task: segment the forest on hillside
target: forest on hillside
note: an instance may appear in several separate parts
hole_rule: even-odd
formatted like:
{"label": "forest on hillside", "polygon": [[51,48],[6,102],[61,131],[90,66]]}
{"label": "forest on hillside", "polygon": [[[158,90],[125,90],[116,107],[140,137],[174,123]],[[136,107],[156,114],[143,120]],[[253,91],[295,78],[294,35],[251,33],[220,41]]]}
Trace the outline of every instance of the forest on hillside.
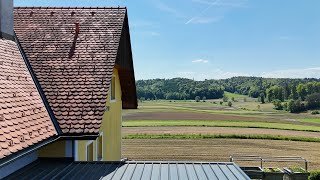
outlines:
{"label": "forest on hillside", "polygon": [[[238,94],[247,95],[250,97],[257,98],[264,103],[264,101],[273,102],[275,105],[276,109],[286,109],[291,103],[297,106],[300,104],[296,111],[301,111],[306,108],[303,102],[307,100],[308,98],[316,99],[316,106],[320,105],[317,98],[320,100],[320,79],[311,78],[301,79],[275,78],[247,77],[235,77],[227,79],[197,81],[184,78],[162,79],[140,80],[136,81],[138,99],[153,100],[159,99],[176,100],[193,100],[197,97],[203,99],[216,99],[224,97],[224,91]],[[281,103],[283,102],[288,102],[285,104]]]}

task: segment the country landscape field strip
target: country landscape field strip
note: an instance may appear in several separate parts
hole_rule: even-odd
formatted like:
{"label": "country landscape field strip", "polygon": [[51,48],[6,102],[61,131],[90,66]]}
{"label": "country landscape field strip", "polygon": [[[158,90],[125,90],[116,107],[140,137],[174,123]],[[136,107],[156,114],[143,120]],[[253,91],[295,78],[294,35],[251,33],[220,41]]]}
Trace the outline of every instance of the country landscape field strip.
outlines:
{"label": "country landscape field strip", "polygon": [[257,139],[278,140],[295,141],[310,142],[320,142],[320,138],[316,138],[296,137],[276,136],[268,135],[247,135],[227,134],[177,134],[129,134],[124,136],[123,135],[123,139],[212,139],[216,138],[237,139]]}
{"label": "country landscape field strip", "polygon": [[275,129],[287,130],[302,131],[316,132],[320,132],[320,127],[295,124],[283,123],[267,122],[263,122],[241,121],[230,121],[226,120],[222,121],[214,120],[215,121],[205,120],[124,120],[123,122],[123,126],[126,127],[138,127],[159,126],[191,126],[218,127],[235,127],[254,128]]}

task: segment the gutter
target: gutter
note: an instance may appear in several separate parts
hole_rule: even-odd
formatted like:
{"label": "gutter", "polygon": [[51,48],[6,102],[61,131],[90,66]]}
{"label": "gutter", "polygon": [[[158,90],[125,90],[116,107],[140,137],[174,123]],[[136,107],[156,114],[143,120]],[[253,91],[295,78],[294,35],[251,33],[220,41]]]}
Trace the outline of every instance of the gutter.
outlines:
{"label": "gutter", "polygon": [[60,139],[60,137],[52,137],[50,138],[32,146],[17,152],[18,153],[11,154],[11,155],[0,160],[0,168],[6,165],[11,163],[20,158],[31,153],[40,148],[47,145]]}
{"label": "gutter", "polygon": [[58,135],[62,135],[62,131],[54,114],[51,108],[40,85],[38,80],[37,79],[29,61],[28,60],[25,53],[24,52],[23,48],[22,48],[19,40],[17,37],[15,31],[14,34],[15,41],[21,54],[24,61],[32,78],[35,85],[42,100],[53,124]]}

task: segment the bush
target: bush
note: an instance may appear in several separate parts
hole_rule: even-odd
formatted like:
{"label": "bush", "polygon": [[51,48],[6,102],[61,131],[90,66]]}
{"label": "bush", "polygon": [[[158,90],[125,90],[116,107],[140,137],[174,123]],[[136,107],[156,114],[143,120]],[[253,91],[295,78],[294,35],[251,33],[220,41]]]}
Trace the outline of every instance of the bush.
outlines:
{"label": "bush", "polygon": [[310,173],[309,180],[320,180],[320,170],[314,170],[316,171],[311,171]]}
{"label": "bush", "polygon": [[206,100],[206,97],[205,96],[202,98],[203,102],[207,101]]}
{"label": "bush", "polygon": [[277,100],[273,100],[272,102],[275,107],[276,110],[282,110],[283,109],[282,102],[280,100],[276,99]]}
{"label": "bush", "polygon": [[227,102],[229,98],[227,96],[223,95],[223,101],[226,102]]}
{"label": "bush", "polygon": [[313,115],[320,114],[320,112],[316,110],[317,111],[312,111],[311,114]]}
{"label": "bush", "polygon": [[196,96],[195,99],[196,102],[200,102],[200,96]]}
{"label": "bush", "polygon": [[224,104],[223,103],[223,101],[220,101],[220,105]]}
{"label": "bush", "polygon": [[235,102],[235,98],[233,97],[231,98],[233,102]]}
{"label": "bush", "polygon": [[230,100],[228,103],[229,108],[230,107],[232,106],[232,102]]}

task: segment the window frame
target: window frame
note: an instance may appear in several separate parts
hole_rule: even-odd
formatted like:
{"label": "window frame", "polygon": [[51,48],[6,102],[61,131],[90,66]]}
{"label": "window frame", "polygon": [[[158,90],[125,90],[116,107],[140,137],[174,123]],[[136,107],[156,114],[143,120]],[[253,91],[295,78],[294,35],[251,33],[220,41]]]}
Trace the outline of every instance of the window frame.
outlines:
{"label": "window frame", "polygon": [[[104,147],[103,149],[104,145],[103,147],[104,143],[103,138],[103,132],[100,132],[99,136],[96,141],[96,157],[97,161],[103,161],[103,157]],[[102,141],[101,146],[101,156],[100,159],[98,155],[99,149],[99,142],[98,138],[101,138],[101,143]]]}
{"label": "window frame", "polygon": [[[111,78],[110,93],[110,102],[112,103],[116,102],[116,76],[114,75],[113,74]],[[113,83],[112,79],[113,80],[114,78],[114,85]],[[114,92],[114,98],[112,95]]]}
{"label": "window frame", "polygon": [[94,157],[93,152],[94,154],[94,147],[93,149],[94,145],[93,143],[95,142],[92,140],[91,140],[87,142],[86,145],[86,161],[90,161],[88,159],[88,148],[92,143],[92,161],[94,161]]}

